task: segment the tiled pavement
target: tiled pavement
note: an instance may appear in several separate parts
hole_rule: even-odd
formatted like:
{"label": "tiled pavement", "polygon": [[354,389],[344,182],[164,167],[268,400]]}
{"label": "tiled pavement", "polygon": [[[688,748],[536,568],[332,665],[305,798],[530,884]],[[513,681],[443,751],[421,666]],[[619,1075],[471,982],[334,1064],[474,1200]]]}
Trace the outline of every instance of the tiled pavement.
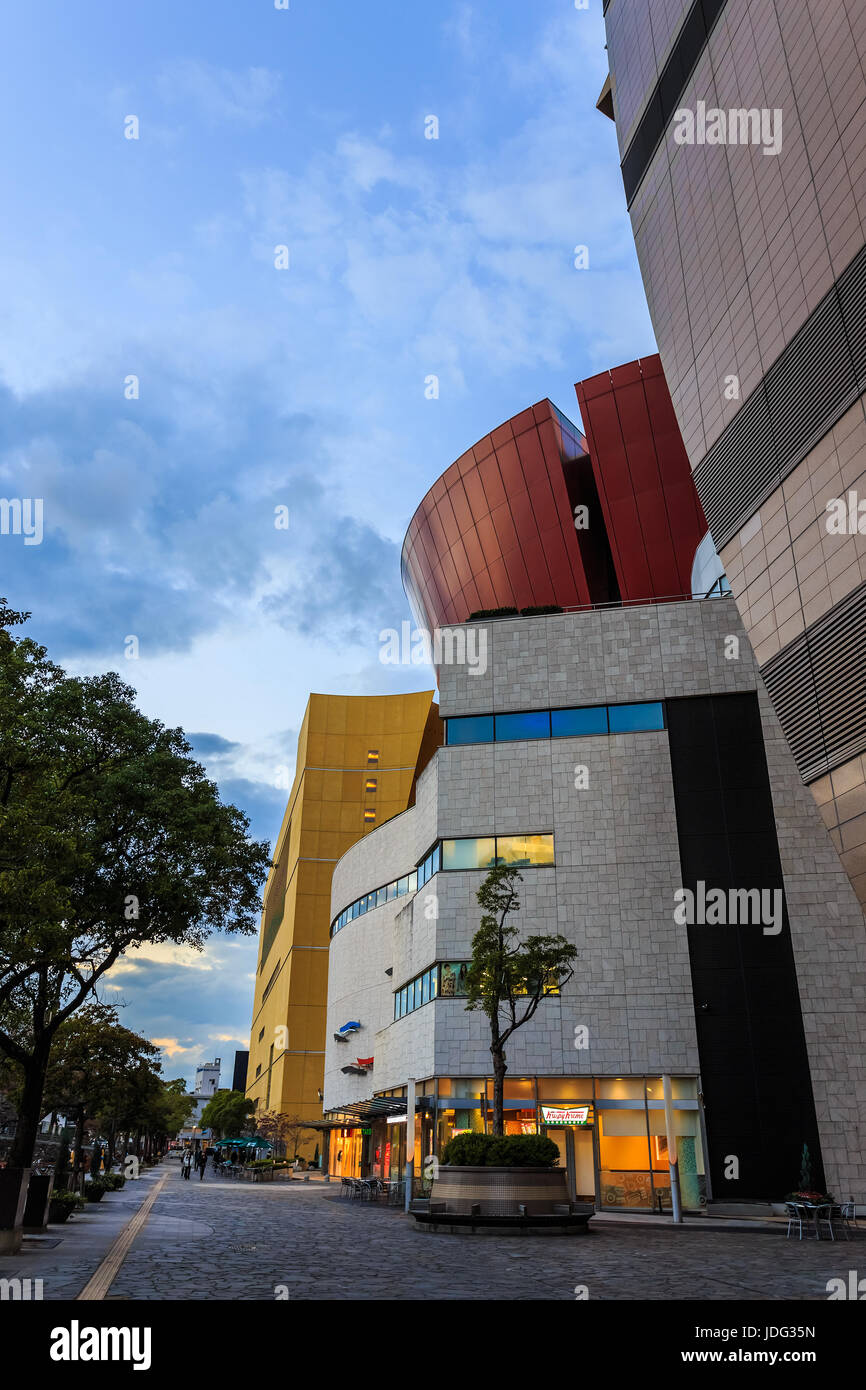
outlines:
{"label": "tiled pavement", "polygon": [[[208,1178],[185,1182],[171,1165],[170,1176],[111,1288],[110,1299],[155,1300],[270,1300],[281,1294],[295,1300],[447,1299],[452,1300],[574,1300],[576,1285],[586,1285],[590,1299],[617,1300],[826,1300],[826,1281],[860,1265],[866,1274],[866,1242],[785,1241],[783,1228],[770,1234],[691,1230],[682,1231],[599,1222],[588,1236],[550,1239],[539,1237],[479,1237],[421,1234],[401,1212],[341,1199],[338,1186],[302,1182],[250,1186]],[[28,1252],[26,1259],[2,1261],[1,1275],[44,1276],[46,1299],[71,1298],[94,1271],[93,1241],[85,1242],[83,1225],[66,1233],[64,1260],[56,1258],[62,1249]],[[127,1218],[161,1168],[110,1198],[114,1207],[128,1190]],[[88,1215],[89,1229],[109,1211]],[[70,1268],[80,1242],[82,1259]]]}

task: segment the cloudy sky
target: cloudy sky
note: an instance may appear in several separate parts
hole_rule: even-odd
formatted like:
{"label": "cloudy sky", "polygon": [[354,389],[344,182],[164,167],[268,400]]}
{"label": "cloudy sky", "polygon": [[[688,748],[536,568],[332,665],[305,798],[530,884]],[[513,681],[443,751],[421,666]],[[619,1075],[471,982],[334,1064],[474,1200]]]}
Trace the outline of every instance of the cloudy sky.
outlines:
{"label": "cloudy sky", "polygon": [[[399,547],[422,493],[455,457],[504,419],[546,395],[575,420],[574,380],[655,350],[619,178],[614,128],[594,107],[607,70],[600,0],[579,11],[570,0],[295,1],[151,0],[140,6],[106,0],[18,5],[4,18],[0,160],[0,495],[44,498],[43,544],[0,536],[1,587],[13,606],[33,610],[30,629],[71,672],[121,671],[147,713],[185,728],[222,794],[249,814],[256,836],[274,839],[293,769],[297,731],[310,690],[361,693],[430,688],[432,671],[381,665],[379,632],[409,616],[399,577]],[[192,1077],[197,1061],[248,1046],[256,942],[221,938],[199,956],[167,949],[125,963],[106,996],[126,1004],[123,1021],[163,1043],[169,1075]],[[589,270],[574,269],[575,245],[589,247]],[[425,397],[428,376],[439,377],[439,399]],[[288,269],[275,265],[277,246],[288,247]],[[288,529],[273,524],[278,507],[288,508]],[[424,138],[435,115],[439,139]]]}

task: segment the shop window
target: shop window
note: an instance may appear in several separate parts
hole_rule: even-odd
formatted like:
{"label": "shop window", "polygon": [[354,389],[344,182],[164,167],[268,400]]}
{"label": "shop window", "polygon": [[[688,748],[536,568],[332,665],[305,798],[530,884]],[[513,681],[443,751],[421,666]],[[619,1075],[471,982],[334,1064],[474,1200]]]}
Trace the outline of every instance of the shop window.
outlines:
{"label": "shop window", "polygon": [[497,741],[512,741],[538,739],[549,739],[551,734],[550,712],[546,711],[534,711],[526,713],[495,715],[495,736]]}
{"label": "shop window", "polygon": [[628,1100],[644,1102],[644,1077],[621,1077],[617,1078],[604,1078],[596,1081],[596,1094],[600,1100]]}
{"label": "shop window", "polygon": [[466,981],[469,967],[467,962],[443,963],[439,968],[440,975],[439,982],[439,996],[443,998],[467,997]]}
{"label": "shop window", "polygon": [[496,864],[519,867],[552,865],[554,861],[554,838],[552,834],[534,835],[496,836]]}
{"label": "shop window", "polygon": [[663,730],[664,726],[663,705],[659,702],[641,704],[609,706],[610,734],[625,732]]}
{"label": "shop window", "polygon": [[538,1082],[539,1092],[539,1098],[544,1101],[557,1102],[589,1100],[593,1097],[593,1080],[589,1078],[582,1079],[568,1078],[539,1078]]}
{"label": "shop window", "polygon": [[551,731],[553,738],[562,737],[583,736],[608,733],[608,712],[606,706],[589,707],[555,710],[551,711]]}
{"label": "shop window", "polygon": [[446,721],[446,741],[448,745],[454,745],[492,742],[494,738],[494,719],[492,715],[451,718]]}
{"label": "shop window", "polygon": [[495,864],[495,839],[491,837],[442,840],[442,868],[448,870],[471,869],[488,869]]}
{"label": "shop window", "polygon": [[651,1209],[655,1206],[650,1161],[650,1146],[646,1128],[646,1111],[642,1110],[599,1110],[597,1118],[602,1206]]}

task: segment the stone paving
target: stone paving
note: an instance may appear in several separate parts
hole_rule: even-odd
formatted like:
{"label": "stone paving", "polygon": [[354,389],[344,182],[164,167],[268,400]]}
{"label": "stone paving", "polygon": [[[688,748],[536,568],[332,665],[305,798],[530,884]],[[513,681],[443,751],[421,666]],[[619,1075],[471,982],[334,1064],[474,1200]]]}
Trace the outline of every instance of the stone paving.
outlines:
{"label": "stone paving", "polygon": [[866,1241],[785,1241],[784,1228],[771,1234],[668,1229],[598,1222],[588,1236],[565,1238],[424,1235],[400,1212],[341,1198],[338,1185],[302,1183],[244,1185],[211,1177],[185,1182],[173,1171],[114,1283],[110,1298],[139,1300],[266,1299],[345,1300],[574,1300],[576,1285],[586,1285],[591,1300],[826,1300],[826,1282],[860,1266],[866,1275]]}

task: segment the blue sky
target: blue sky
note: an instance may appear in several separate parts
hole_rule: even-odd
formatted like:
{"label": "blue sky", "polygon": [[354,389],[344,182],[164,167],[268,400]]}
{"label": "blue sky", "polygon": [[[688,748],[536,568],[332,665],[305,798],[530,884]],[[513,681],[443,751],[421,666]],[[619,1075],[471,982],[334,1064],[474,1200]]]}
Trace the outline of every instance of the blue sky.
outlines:
{"label": "blue sky", "polygon": [[[150,0],[146,6],[51,0],[6,16],[0,87],[0,169],[0,495],[44,498],[44,540],[38,547],[0,536],[4,591],[13,605],[34,611],[30,630],[69,671],[118,670],[136,689],[144,711],[186,729],[224,797],[246,810],[256,835],[272,839],[279,825],[300,722],[310,690],[362,693],[429,688],[431,671],[379,664],[379,632],[409,616],[398,573],[405,526],[425,490],[455,457],[504,419],[545,395],[576,420],[574,380],[655,350],[624,202],[613,125],[594,109],[607,70],[600,0],[579,12],[570,0],[414,3],[403,0],[292,0],[287,12],[267,0]],[[256,941],[219,938],[202,955],[168,950],[143,953],[113,977],[109,997],[127,1005],[123,1020],[165,1044],[168,1074],[192,1077],[197,1061],[247,1046]],[[575,245],[589,247],[589,270],[573,268]],[[439,399],[425,398],[425,378],[439,376]],[[274,267],[277,245],[289,247],[289,269]],[[425,139],[425,119],[438,117],[439,139]],[[274,528],[277,506],[288,507],[288,530]],[[124,657],[127,636],[138,637],[138,660]],[[128,116],[138,117],[139,139],[124,138]],[[129,375],[139,378],[139,399],[124,396]]]}

